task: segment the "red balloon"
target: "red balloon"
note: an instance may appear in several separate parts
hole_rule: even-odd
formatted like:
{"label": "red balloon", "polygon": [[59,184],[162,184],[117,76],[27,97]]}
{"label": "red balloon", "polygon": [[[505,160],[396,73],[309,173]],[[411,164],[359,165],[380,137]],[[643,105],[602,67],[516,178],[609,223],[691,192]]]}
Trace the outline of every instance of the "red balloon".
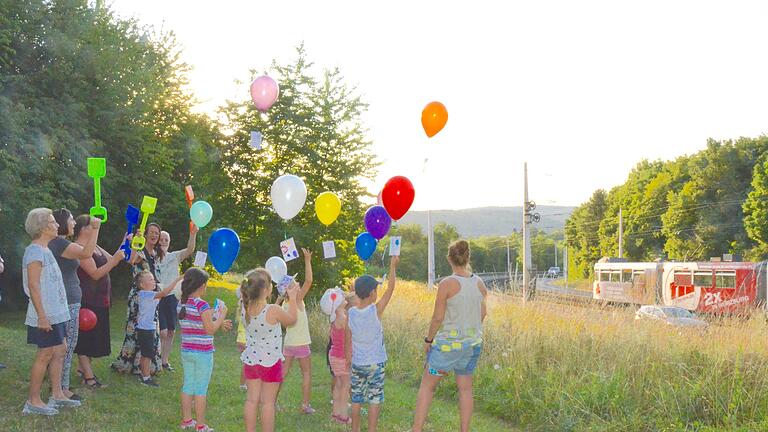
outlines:
{"label": "red balloon", "polygon": [[403,176],[395,176],[387,181],[381,193],[383,205],[392,219],[396,221],[402,218],[407,212],[414,201],[415,193],[414,187],[409,179]]}
{"label": "red balloon", "polygon": [[86,308],[81,308],[79,314],[79,329],[82,331],[89,331],[96,327],[97,321],[97,317],[95,313],[91,310]]}

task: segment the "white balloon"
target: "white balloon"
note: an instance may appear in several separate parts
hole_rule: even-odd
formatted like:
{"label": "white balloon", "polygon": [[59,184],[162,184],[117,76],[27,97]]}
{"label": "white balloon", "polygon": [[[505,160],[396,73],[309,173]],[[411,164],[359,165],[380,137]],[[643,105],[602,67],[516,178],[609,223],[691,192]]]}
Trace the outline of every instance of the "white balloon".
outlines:
{"label": "white balloon", "polygon": [[271,189],[272,206],[281,218],[288,220],[296,216],[305,204],[307,195],[307,189],[302,179],[294,175],[287,174],[279,177],[273,183]]}
{"label": "white balloon", "polygon": [[270,276],[273,282],[278,283],[287,275],[287,267],[286,263],[281,257],[273,256],[268,259],[265,265],[266,270],[270,273]]}

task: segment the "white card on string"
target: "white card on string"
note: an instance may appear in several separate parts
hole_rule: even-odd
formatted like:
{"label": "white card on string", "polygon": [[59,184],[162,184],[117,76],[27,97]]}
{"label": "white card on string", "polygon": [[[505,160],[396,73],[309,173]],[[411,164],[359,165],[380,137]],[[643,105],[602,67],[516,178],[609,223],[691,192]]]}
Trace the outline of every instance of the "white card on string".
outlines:
{"label": "white card on string", "polygon": [[195,256],[195,260],[194,261],[193,266],[202,268],[206,266],[205,265],[207,257],[207,253],[201,251],[197,251]]}
{"label": "white card on string", "polygon": [[336,254],[335,245],[334,241],[323,241],[322,245],[323,247],[324,259],[328,260],[336,258]]}
{"label": "white card on string", "polygon": [[400,236],[394,236],[390,238],[389,256],[400,256],[401,238]]}
{"label": "white card on string", "polygon": [[298,252],[296,247],[295,242],[293,237],[285,240],[280,243],[280,247],[283,257],[284,261],[288,262],[298,258]]}

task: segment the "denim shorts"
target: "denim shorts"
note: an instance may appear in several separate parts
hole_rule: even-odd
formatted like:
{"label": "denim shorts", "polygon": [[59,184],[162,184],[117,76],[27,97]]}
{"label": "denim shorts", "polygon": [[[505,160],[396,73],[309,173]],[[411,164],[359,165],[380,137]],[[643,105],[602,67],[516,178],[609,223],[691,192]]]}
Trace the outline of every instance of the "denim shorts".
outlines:
{"label": "denim shorts", "polygon": [[213,352],[194,352],[182,351],[181,354],[183,373],[184,376],[183,381],[182,393],[189,395],[203,396],[207,395],[207,391],[211,376],[213,367]]}
{"label": "denim shorts", "polygon": [[441,349],[441,345],[434,345],[430,350],[427,357],[427,363],[430,375],[439,376],[445,376],[453,371],[456,375],[472,375],[475,369],[482,350],[482,344],[478,344],[474,346],[468,345],[458,349],[454,348],[447,350]]}

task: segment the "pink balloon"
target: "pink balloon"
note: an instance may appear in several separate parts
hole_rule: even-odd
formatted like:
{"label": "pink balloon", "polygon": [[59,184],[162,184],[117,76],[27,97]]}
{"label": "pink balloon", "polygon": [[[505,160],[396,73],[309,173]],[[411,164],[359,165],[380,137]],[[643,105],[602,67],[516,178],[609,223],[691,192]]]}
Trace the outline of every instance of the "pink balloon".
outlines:
{"label": "pink balloon", "polygon": [[279,93],[279,85],[270,77],[266,75],[257,78],[253,81],[250,87],[250,91],[252,99],[257,109],[262,112],[266,112],[277,100]]}

